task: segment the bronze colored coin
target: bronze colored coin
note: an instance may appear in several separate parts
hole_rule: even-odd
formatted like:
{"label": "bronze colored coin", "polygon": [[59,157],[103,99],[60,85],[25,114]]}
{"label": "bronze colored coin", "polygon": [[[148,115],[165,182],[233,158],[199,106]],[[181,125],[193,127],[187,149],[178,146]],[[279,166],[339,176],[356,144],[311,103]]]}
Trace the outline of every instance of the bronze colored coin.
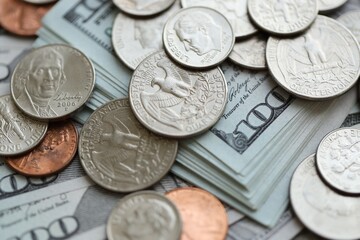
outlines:
{"label": "bronze colored coin", "polygon": [[198,188],[189,187],[185,188],[179,188],[166,193],[166,196],[175,204],[179,211],[183,222],[183,228],[181,238],[181,240],[189,240],[193,239],[200,240],[224,240],[226,237],[228,226],[227,219],[227,215],[224,207],[220,201],[207,191]]}
{"label": "bronze colored coin", "polygon": [[64,122],[60,122],[50,123],[48,130],[43,140],[36,148],[24,155],[13,157],[7,157],[5,162],[14,170],[24,175],[38,177],[53,174],[65,168],[72,160],[77,150],[78,140],[78,136],[76,128],[71,121],[66,121]]}
{"label": "bronze colored coin", "polygon": [[21,0],[0,0],[0,7],[1,11],[0,20],[2,27],[10,32],[23,36],[31,36],[35,35],[37,30],[41,27],[41,20],[44,15],[49,11],[54,4],[41,5],[36,5],[25,2]]}

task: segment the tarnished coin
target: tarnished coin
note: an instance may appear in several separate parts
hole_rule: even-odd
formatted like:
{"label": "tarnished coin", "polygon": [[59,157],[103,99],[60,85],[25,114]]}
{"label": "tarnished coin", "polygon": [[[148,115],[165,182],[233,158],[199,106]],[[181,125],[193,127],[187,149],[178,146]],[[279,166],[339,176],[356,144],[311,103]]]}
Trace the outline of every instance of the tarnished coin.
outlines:
{"label": "tarnished coin", "polygon": [[119,12],[114,22],[112,34],[112,41],[115,51],[124,64],[134,70],[142,60],[151,54],[164,48],[163,47],[162,38],[161,38],[164,25],[169,16],[170,16],[176,11],[180,9],[180,5],[177,1],[170,9],[160,15],[152,18],[132,18],[121,12]]}
{"label": "tarnished coin", "polygon": [[331,132],[323,138],[318,147],[316,158],[316,164],[319,171],[324,180],[331,186],[340,191],[350,194],[360,194],[360,130],[353,128],[341,128]]}
{"label": "tarnished coin", "polygon": [[318,4],[318,8],[320,13],[326,13],[334,10],[340,7],[348,1],[346,0],[317,0]]}
{"label": "tarnished coin", "polygon": [[20,154],[28,151],[35,147],[42,140],[45,135],[48,125],[48,123],[34,120],[23,114],[15,105],[10,95],[0,96],[0,155],[7,156],[11,156]]}
{"label": "tarnished coin", "polygon": [[248,0],[248,8],[250,16],[256,25],[265,31],[269,32],[270,34],[283,35],[289,35],[296,34],[302,32],[308,28],[314,21],[318,13],[317,0]]}
{"label": "tarnished coin", "polygon": [[141,191],[128,195],[121,199],[117,205],[112,211],[107,223],[107,237],[111,240],[122,240],[126,239],[147,240],[178,240],[181,234],[182,224],[180,215],[174,204],[164,196],[153,191]]}
{"label": "tarnished coin", "polygon": [[225,1],[221,0],[181,0],[181,5],[185,8],[195,6],[202,6],[211,8],[216,10],[220,12],[228,19],[232,26],[235,34],[236,38],[240,38],[248,36],[257,32],[257,28],[253,25],[249,18],[247,4],[248,0],[229,0]]}
{"label": "tarnished coin", "polygon": [[41,143],[32,150],[24,155],[20,156],[6,158],[5,161],[12,169],[24,175],[38,177],[54,174],[67,166],[73,158],[77,150],[78,138],[76,127],[74,125],[71,121],[50,123],[49,127],[44,138]]}
{"label": "tarnished coin", "polygon": [[299,97],[314,100],[324,100],[338,96],[349,90],[356,82],[360,73],[360,52],[358,43],[354,36],[341,24],[334,20],[324,16],[318,16],[317,20],[305,34],[292,39],[282,39],[270,37],[267,44],[266,51],[266,60],[271,73],[279,84],[286,90]]}
{"label": "tarnished coin", "polygon": [[235,38],[230,22],[220,13],[212,9],[204,7],[190,7],[179,11],[168,20],[164,28],[163,35],[163,41],[165,49],[172,59],[184,66],[197,69],[210,68],[216,66],[226,59],[233,47]]}
{"label": "tarnished coin", "polygon": [[120,9],[128,14],[130,14],[136,16],[148,16],[156,14],[161,12],[165,10],[171,6],[176,0],[113,0],[113,3]]}
{"label": "tarnished coin", "polygon": [[16,105],[27,114],[35,118],[43,120],[58,120],[67,117],[72,113],[79,109],[87,101],[91,94],[95,83],[95,71],[91,62],[82,52],[70,46],[58,44],[54,44],[38,48],[32,51],[24,57],[23,57],[14,70],[11,81],[11,92]]}
{"label": "tarnished coin", "polygon": [[198,240],[224,240],[226,237],[228,227],[227,216],[225,209],[221,202],[210,193],[201,189],[189,187],[187,188],[177,188],[165,194],[176,206],[179,210],[183,225],[181,240],[195,239]]}
{"label": "tarnished coin", "polygon": [[98,184],[103,187],[112,191],[125,192],[140,190],[149,187],[158,181],[169,171],[175,160],[178,144],[176,140],[167,139],[153,134],[144,128],[136,119],[131,111],[128,99],[118,99],[110,102],[97,109],[90,117],[84,125],[80,133],[79,151],[80,161],[88,175]]}
{"label": "tarnished coin", "polygon": [[238,64],[246,68],[258,70],[266,69],[266,61],[265,57],[267,36],[262,34],[256,34],[250,38],[236,42],[232,51],[229,57],[233,62]]}
{"label": "tarnished coin", "polygon": [[355,10],[357,11],[351,11],[344,14],[337,18],[337,20],[350,30],[351,32],[356,38],[359,44],[360,42],[360,10]]}
{"label": "tarnished coin", "polygon": [[290,188],[290,198],[293,209],[300,220],[310,230],[323,237],[331,239],[360,239],[360,197],[350,197],[341,195],[335,192],[325,185],[317,174],[315,166],[315,155],[311,155],[300,164],[293,175]]}
{"label": "tarnished coin", "polygon": [[177,66],[169,59],[164,51],[160,51],[151,55],[139,64],[132,77],[129,88],[130,103],[135,115],[144,126],[154,132],[165,136],[178,138],[194,136],[207,130],[218,121],[224,110],[227,98],[227,88],[224,76],[219,68],[217,68],[207,71],[191,71],[185,70]]}

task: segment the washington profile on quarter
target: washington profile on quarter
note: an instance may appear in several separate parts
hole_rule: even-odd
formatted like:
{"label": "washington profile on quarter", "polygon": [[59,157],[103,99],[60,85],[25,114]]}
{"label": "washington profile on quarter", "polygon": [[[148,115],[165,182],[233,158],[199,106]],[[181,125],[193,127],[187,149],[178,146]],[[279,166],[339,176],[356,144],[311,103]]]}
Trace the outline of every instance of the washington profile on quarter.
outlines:
{"label": "washington profile on quarter", "polygon": [[95,81],[95,71],[91,62],[82,52],[70,46],[59,44],[53,44],[35,49],[22,58],[14,70],[11,81],[11,94],[17,106],[28,115],[39,120],[57,120],[65,118],[83,106],[90,96],[94,87]]}
{"label": "washington profile on quarter", "polygon": [[164,28],[163,35],[163,42],[165,49],[171,58],[178,63],[189,68],[200,69],[215,67],[227,58],[233,47],[235,40],[235,36],[231,25],[225,16],[213,9],[205,7],[191,7],[180,10],[176,14],[169,18]]}
{"label": "washington profile on quarter", "polygon": [[156,14],[161,12],[165,10],[171,6],[175,1],[176,0],[113,0],[113,3],[121,10],[128,14],[136,16],[148,16]]}

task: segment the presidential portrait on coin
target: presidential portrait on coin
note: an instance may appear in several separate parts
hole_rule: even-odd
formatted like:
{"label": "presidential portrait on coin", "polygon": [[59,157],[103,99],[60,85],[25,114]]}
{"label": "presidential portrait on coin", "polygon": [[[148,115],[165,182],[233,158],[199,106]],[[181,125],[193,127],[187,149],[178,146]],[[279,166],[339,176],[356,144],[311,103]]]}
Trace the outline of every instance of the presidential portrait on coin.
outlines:
{"label": "presidential portrait on coin", "polygon": [[161,33],[162,35],[163,26],[157,21],[139,20],[141,19],[134,21],[134,39],[138,41],[143,49],[151,49],[158,50],[162,48]]}

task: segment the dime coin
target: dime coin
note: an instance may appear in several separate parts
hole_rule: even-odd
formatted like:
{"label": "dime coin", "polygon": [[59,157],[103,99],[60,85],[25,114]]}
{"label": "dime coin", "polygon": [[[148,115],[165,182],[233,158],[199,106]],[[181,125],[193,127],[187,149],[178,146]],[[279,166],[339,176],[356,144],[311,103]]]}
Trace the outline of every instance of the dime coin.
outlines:
{"label": "dime coin", "polygon": [[121,199],[117,205],[112,211],[107,223],[107,237],[111,240],[135,239],[140,240],[178,240],[181,234],[182,223],[179,212],[173,203],[164,196],[153,191],[141,191],[128,195]]}
{"label": "dime coin", "polygon": [[319,12],[322,13],[326,13],[334,10],[338,8],[347,2],[347,0],[317,0],[318,4]]}
{"label": "dime coin", "polygon": [[44,15],[52,8],[53,4],[41,6],[34,5],[20,0],[0,0],[0,8],[2,13],[1,18],[1,23],[2,27],[10,32],[23,36],[34,36],[39,28],[41,27],[41,20]]}
{"label": "dime coin", "polygon": [[220,13],[212,9],[204,7],[191,7],[180,10],[168,20],[164,28],[163,35],[163,41],[165,49],[172,59],[180,64],[190,68],[194,68],[198,69],[209,68],[216,66],[226,59],[233,47],[235,38],[230,22]]}
{"label": "dime coin", "polygon": [[208,129],[218,121],[224,110],[227,98],[227,88],[225,79],[220,69],[216,68],[208,71],[191,71],[185,70],[177,66],[169,59],[164,51],[160,51],[151,55],[139,64],[132,77],[129,88],[130,103],[135,115],[144,126],[150,130],[161,135],[180,138],[193,136],[202,133]]}
{"label": "dime coin", "polygon": [[42,140],[45,134],[49,123],[37,121],[30,118],[23,114],[15,105],[10,95],[0,96],[0,155],[7,156],[11,156],[20,154],[28,151],[35,147]]}
{"label": "dime coin", "polygon": [[314,21],[318,13],[317,0],[266,0],[268,1],[260,0],[248,0],[248,8],[250,16],[256,25],[265,31],[269,32],[270,34],[283,35],[287,35],[296,34],[302,32],[310,26]]}
{"label": "dime coin", "polygon": [[293,175],[290,188],[290,198],[292,206],[296,214],[303,224],[312,231],[323,237],[331,239],[360,239],[360,198],[356,197],[350,197],[341,195],[335,192],[325,185],[317,174],[315,166],[315,156],[311,155],[300,164]]}
{"label": "dime coin", "polygon": [[171,6],[175,1],[176,0],[113,0],[113,3],[121,10],[128,14],[130,14],[136,16],[148,16],[156,14],[161,12],[165,10]]}
{"label": "dime coin", "polygon": [[360,73],[360,52],[358,43],[354,36],[341,24],[334,20],[324,16],[318,16],[317,20],[305,34],[292,39],[282,39],[271,37],[269,38],[266,49],[266,60],[271,73],[279,84],[286,90],[299,97],[314,100],[324,100],[338,96],[349,90],[356,82]]}
{"label": "dime coin", "polygon": [[158,181],[169,171],[175,160],[178,145],[177,141],[164,138],[153,134],[147,130],[137,121],[130,108],[128,99],[118,99],[110,102],[97,109],[90,117],[81,130],[79,146],[79,154],[81,163],[87,173],[96,183],[105,188],[114,191],[123,192],[127,192],[139,190],[149,187]]}
{"label": "dime coin", "polygon": [[65,122],[50,123],[48,130],[42,142],[31,151],[22,156],[10,157],[5,159],[7,164],[16,171],[24,175],[38,177],[54,174],[67,166],[73,158],[77,150],[78,138],[76,129],[74,125],[70,120]]}
{"label": "dime coin", "polygon": [[352,33],[356,38],[359,44],[360,42],[360,10],[355,10],[357,11],[351,11],[344,14],[340,16],[337,20],[350,30]]}
{"label": "dime coin", "polygon": [[177,207],[180,213],[183,223],[183,227],[181,240],[191,239],[202,240],[222,240],[226,238],[228,226],[227,219],[227,215],[224,207],[220,201],[208,192],[198,188],[186,187],[188,188],[177,188],[165,194]]}
{"label": "dime coin", "polygon": [[83,53],[76,49],[66,45],[55,44],[38,48],[32,51],[24,57],[23,57],[14,70],[11,81],[11,92],[14,100],[18,107],[27,114],[35,118],[43,120],[58,120],[67,117],[72,113],[79,109],[88,99],[94,87],[95,81],[95,71],[91,62]]}
{"label": "dime coin", "polygon": [[248,0],[239,0],[241,1],[233,0],[224,1],[222,0],[181,0],[181,5],[185,8],[195,6],[200,6],[209,7],[218,11],[224,15],[228,19],[232,26],[235,34],[236,38],[240,38],[248,36],[257,32],[257,28],[251,22],[248,14],[247,5]]}
{"label": "dime coin", "polygon": [[266,69],[266,61],[265,57],[266,47],[267,36],[261,34],[257,34],[248,39],[236,42],[232,51],[229,57],[233,62],[238,64],[246,68],[258,70]]}
{"label": "dime coin", "polygon": [[161,38],[164,25],[168,17],[176,11],[180,9],[180,5],[177,1],[169,10],[153,18],[132,18],[121,12],[119,12],[114,22],[112,36],[112,40],[115,51],[124,64],[133,70],[136,68],[141,61],[151,54],[163,48],[162,38]]}
{"label": "dime coin", "polygon": [[333,131],[326,135],[320,143],[317,150],[316,161],[316,165],[323,179],[331,186],[340,191],[350,194],[360,194],[360,130],[352,128],[342,128]]}

